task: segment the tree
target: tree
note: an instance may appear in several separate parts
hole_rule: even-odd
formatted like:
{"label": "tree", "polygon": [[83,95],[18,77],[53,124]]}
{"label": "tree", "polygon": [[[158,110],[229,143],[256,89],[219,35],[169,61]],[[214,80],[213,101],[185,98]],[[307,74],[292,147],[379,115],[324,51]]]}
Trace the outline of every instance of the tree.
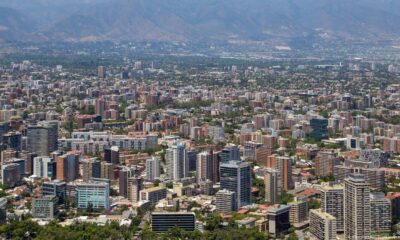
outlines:
{"label": "tree", "polygon": [[285,191],[284,190],[281,196],[281,204],[286,204],[293,201],[294,200],[294,196],[293,195],[288,193]]}
{"label": "tree", "polygon": [[319,201],[317,200],[311,200],[308,202],[309,208],[310,209],[316,209],[320,208],[320,204],[321,205]]}

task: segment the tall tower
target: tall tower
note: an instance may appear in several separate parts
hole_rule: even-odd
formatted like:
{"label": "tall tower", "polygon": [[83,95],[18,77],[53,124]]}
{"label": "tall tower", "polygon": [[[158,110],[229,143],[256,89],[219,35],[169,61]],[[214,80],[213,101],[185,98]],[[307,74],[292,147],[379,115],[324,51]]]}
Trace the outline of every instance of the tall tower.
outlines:
{"label": "tall tower", "polygon": [[226,189],[230,191],[235,192],[236,200],[236,205],[239,209],[239,207],[251,204],[251,188],[252,184],[251,177],[251,168],[249,164],[245,162],[234,161],[225,162],[221,163],[220,168],[220,181],[221,189]]}
{"label": "tall tower", "polygon": [[339,233],[344,231],[344,189],[342,185],[332,185],[326,184],[321,186],[321,210],[335,217],[336,225],[336,229]]}
{"label": "tall tower", "polygon": [[54,121],[48,121],[46,122],[42,122],[37,125],[29,125],[27,128],[27,148],[31,153],[35,153],[39,156],[48,156],[52,152],[58,149],[58,143],[57,145],[58,137],[58,122]]}
{"label": "tall tower", "polygon": [[187,154],[187,151],[184,144],[177,142],[169,148],[166,151],[165,160],[166,158],[167,175],[169,179],[174,180],[178,180],[189,176],[189,166]]}
{"label": "tall tower", "polygon": [[139,192],[142,190],[143,186],[143,179],[140,177],[136,176],[128,179],[128,198],[131,202],[135,203],[139,201],[140,197]]}
{"label": "tall tower", "polygon": [[270,204],[274,204],[278,203],[280,198],[278,181],[279,177],[279,173],[276,169],[268,168],[264,170],[265,193],[265,199],[266,203]]}
{"label": "tall tower", "polygon": [[106,76],[106,70],[105,66],[98,66],[98,77],[101,78],[105,78]]}
{"label": "tall tower", "polygon": [[362,174],[354,173],[355,174],[350,174],[349,178],[345,179],[344,183],[345,187],[344,194],[344,220],[345,218],[344,227],[345,239],[357,240],[366,239],[371,239],[371,217],[370,194],[370,190],[369,185]]}
{"label": "tall tower", "polygon": [[197,155],[197,165],[196,163],[197,168],[196,173],[196,177],[197,183],[208,180],[208,179],[211,180],[212,168],[212,163],[213,157],[210,153],[206,152],[201,152],[201,153]]}
{"label": "tall tower", "polygon": [[159,158],[155,157],[153,157],[151,158],[146,160],[146,176],[147,180],[155,180],[155,179],[160,177],[160,162]]}
{"label": "tall tower", "polygon": [[286,192],[287,191],[291,189],[293,184],[292,181],[292,166],[291,159],[287,157],[281,156],[273,155],[268,157],[267,162],[267,166],[268,168],[272,168],[278,170],[279,174],[279,189],[281,192],[283,188]]}

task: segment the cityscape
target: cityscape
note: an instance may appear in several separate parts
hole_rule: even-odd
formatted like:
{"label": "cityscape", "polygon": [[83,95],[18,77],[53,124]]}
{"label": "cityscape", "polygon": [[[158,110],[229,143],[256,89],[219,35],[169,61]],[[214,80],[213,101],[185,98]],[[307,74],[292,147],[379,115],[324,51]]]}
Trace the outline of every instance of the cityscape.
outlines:
{"label": "cityscape", "polygon": [[[284,36],[280,32],[260,40],[247,39],[250,31],[243,31],[243,38],[211,39],[190,40],[187,34],[197,36],[198,31],[213,35],[202,28],[195,31],[188,25],[184,35],[179,37],[159,24],[153,36],[143,30],[139,38],[125,39],[120,31],[115,31],[115,39],[90,35],[79,39],[66,28],[55,33],[28,25],[36,33],[19,30],[11,34],[7,29],[22,23],[14,20],[3,30],[0,22],[0,147],[1,154],[0,215],[0,239],[183,239],[230,239],[234,240],[247,239],[329,240],[400,239],[400,35],[381,35],[382,39],[371,37],[374,27],[368,28],[369,36],[327,37],[318,29],[321,38]],[[4,1],[0,6],[0,20],[16,17],[28,10],[12,1]],[[93,0],[72,2],[77,8],[98,7]],[[171,22],[172,15],[158,20]],[[229,30],[222,29],[220,34],[228,34]],[[44,5],[47,1],[33,0]],[[134,33],[126,31],[126,38]]]}

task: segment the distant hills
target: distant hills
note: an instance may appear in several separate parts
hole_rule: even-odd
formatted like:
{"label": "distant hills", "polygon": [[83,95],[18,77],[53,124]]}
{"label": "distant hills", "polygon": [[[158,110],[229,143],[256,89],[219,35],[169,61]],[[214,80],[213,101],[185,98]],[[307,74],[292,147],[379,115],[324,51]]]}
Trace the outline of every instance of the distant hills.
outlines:
{"label": "distant hills", "polygon": [[0,38],[8,40],[33,41],[53,40],[58,41],[128,40],[189,41],[232,40],[236,41],[251,40],[290,39],[313,37],[324,39],[340,39],[353,40],[364,39],[377,40],[398,39],[400,35],[400,1],[396,0],[1,0],[0,5]]}

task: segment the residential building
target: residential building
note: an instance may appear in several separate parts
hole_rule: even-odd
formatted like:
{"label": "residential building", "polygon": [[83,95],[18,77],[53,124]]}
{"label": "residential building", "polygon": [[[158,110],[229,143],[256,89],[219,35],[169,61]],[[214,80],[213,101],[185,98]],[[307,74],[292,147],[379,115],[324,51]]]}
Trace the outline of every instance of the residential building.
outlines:
{"label": "residential building", "polygon": [[353,173],[355,174],[350,174],[349,178],[346,178],[344,182],[345,187],[344,190],[344,233],[346,239],[352,239],[356,240],[361,239],[371,239],[371,212],[370,195],[370,191],[369,184],[365,180],[364,175],[357,173]]}
{"label": "residential building", "polygon": [[310,222],[309,231],[316,239],[321,240],[337,240],[336,218],[328,213],[324,212],[320,209],[313,209],[311,210],[310,211]]}
{"label": "residential building", "polygon": [[245,162],[235,161],[231,161],[227,162],[222,162],[220,166],[220,181],[221,189],[226,189],[235,192],[236,199],[236,205],[239,209],[242,205],[243,206],[251,204],[251,187],[252,185],[251,168],[249,164]]}

